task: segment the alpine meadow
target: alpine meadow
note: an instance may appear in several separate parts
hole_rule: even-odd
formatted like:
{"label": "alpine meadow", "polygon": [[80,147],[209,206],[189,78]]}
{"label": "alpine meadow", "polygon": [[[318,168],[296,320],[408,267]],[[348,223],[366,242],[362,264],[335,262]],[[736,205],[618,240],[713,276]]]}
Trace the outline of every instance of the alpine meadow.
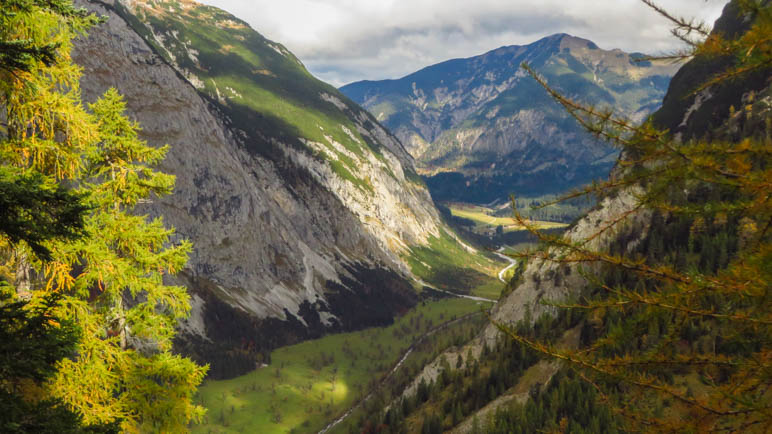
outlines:
{"label": "alpine meadow", "polygon": [[767,0],[589,1],[563,2],[424,0],[386,2],[321,0],[1,0],[0,5],[0,433],[629,433],[768,433],[772,427],[772,2]]}

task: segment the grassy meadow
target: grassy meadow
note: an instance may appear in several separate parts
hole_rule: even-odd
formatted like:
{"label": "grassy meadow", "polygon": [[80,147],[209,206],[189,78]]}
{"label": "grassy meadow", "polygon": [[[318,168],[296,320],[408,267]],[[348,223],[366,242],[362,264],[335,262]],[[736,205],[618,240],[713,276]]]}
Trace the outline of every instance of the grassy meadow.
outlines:
{"label": "grassy meadow", "polygon": [[498,280],[498,274],[500,270],[507,266],[506,262],[482,249],[475,251],[468,251],[447,232],[442,232],[440,237],[430,239],[429,245],[420,247],[415,246],[411,247],[411,252],[405,258],[413,273],[431,285],[443,290],[497,300],[503,288],[503,284]]}
{"label": "grassy meadow", "polygon": [[[521,231],[526,229],[524,226],[516,224],[514,218],[510,216],[495,216],[496,210],[481,206],[465,204],[453,203],[448,205],[452,215],[458,217],[473,221],[475,224],[475,232],[484,232],[495,231],[496,227],[501,226],[505,232]],[[535,220],[530,221],[540,230],[560,228],[564,228],[568,225],[563,223]]]}
{"label": "grassy meadow", "polygon": [[209,409],[203,423],[192,427],[194,433],[240,433],[244,432],[265,433],[317,432],[361,399],[383,376],[389,372],[414,341],[428,331],[444,323],[487,307],[491,304],[456,298],[438,300],[427,300],[397,320],[391,326],[335,335],[275,350],[271,355],[271,364],[232,380],[206,381],[199,390],[197,401]]}

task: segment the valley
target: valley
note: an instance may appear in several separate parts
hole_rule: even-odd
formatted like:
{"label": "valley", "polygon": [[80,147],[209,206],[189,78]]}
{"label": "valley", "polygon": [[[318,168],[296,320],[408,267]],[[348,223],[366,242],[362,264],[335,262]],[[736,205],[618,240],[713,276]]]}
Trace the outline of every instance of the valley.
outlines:
{"label": "valley", "polygon": [[170,153],[162,165],[177,178],[174,195],[143,206],[146,213],[161,215],[194,243],[192,258],[176,279],[192,291],[194,308],[176,341],[178,350],[212,366],[209,374],[221,379],[241,375],[276,348],[325,335],[390,324],[396,316],[412,308],[420,300],[415,289],[416,278],[445,291],[497,299],[500,290],[497,272],[506,265],[496,256],[462,241],[441,219],[421,178],[415,172],[413,161],[400,142],[367,113],[333,87],[314,78],[287,48],[267,39],[228,12],[190,1],[76,1],[110,18],[76,46],[75,57],[84,66],[83,97],[88,101],[113,86],[125,95],[128,108],[144,126],[140,136],[154,146],[170,145]]}
{"label": "valley", "polygon": [[502,247],[492,254],[507,264],[497,272],[498,283],[489,282],[472,290],[470,296],[442,290],[419,280],[423,301],[416,307],[399,316],[391,326],[333,335],[274,350],[270,355],[268,363],[245,375],[227,380],[207,380],[201,387],[196,400],[208,409],[208,415],[203,424],[194,426],[193,433],[281,432],[344,432],[355,426],[357,418],[363,415],[363,407],[379,396],[381,389],[399,384],[395,378],[410,378],[445,350],[467,344],[486,322],[485,315],[496,303],[504,287],[514,275],[517,261],[505,255],[535,247],[532,242]]}
{"label": "valley", "polygon": [[[469,339],[470,332],[482,319],[481,311],[489,309],[492,304],[459,298],[428,299],[399,318],[391,326],[335,335],[275,350],[271,354],[270,363],[249,374],[229,380],[207,381],[200,389],[197,400],[209,410],[204,424],[194,427],[194,432],[208,433],[271,432],[317,432],[379,387],[382,380],[410,350],[411,362],[420,365],[449,346]],[[422,339],[429,333],[434,335],[430,344]]]}
{"label": "valley", "polygon": [[[586,18],[578,10],[504,2],[347,2],[282,3],[237,0],[21,0],[0,5],[0,433],[192,433],[481,434],[664,432],[766,432],[772,424],[772,194],[772,0],[726,0],[714,26],[676,17],[648,0],[639,6],[671,25],[680,50],[661,56],[642,54],[667,45],[646,33],[656,25],[643,15],[625,38],[609,38],[620,23]],[[576,4],[612,17],[629,15],[632,6],[602,7],[579,0]],[[273,14],[284,15],[277,27],[254,25]],[[287,45],[271,39],[294,23]],[[459,58],[428,56],[431,50],[464,54]],[[602,43],[564,33],[580,30]],[[388,64],[388,59],[409,59],[409,66]]]}

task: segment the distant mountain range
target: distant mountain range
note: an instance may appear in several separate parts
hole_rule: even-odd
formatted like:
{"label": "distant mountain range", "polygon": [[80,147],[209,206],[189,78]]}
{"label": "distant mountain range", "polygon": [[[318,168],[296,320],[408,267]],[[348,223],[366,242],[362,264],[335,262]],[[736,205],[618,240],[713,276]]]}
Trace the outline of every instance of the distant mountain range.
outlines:
{"label": "distant mountain range", "polygon": [[620,50],[601,50],[594,42],[564,34],[555,34],[528,45],[503,47],[472,58],[450,60],[424,69],[397,80],[363,81],[343,86],[340,91],[366,108],[398,137],[416,160],[419,173],[424,176],[435,200],[455,200],[482,204],[506,199],[510,193],[526,196],[560,192],[607,175],[616,158],[616,152],[581,130],[577,123],[519,66],[525,61],[561,92],[584,103],[611,107],[629,118],[640,121],[658,107],[678,66],[667,62],[640,60],[645,57],[639,53],[628,54]]}

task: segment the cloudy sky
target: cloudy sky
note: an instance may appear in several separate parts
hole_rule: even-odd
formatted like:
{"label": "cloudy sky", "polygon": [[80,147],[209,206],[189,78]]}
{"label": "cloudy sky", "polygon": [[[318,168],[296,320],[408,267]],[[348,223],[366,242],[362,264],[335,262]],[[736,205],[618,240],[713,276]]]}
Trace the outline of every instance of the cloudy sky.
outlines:
{"label": "cloudy sky", "polygon": [[[359,80],[397,78],[429,65],[453,58],[474,56],[502,46],[527,44],[547,35],[562,32],[593,40],[603,49],[620,48],[627,51],[662,53],[678,47],[677,42],[670,36],[668,23],[637,0],[202,0],[207,4],[225,9],[248,23],[267,38],[282,43],[295,53],[316,76],[334,85],[340,85]],[[712,23],[719,15],[726,0],[659,0],[677,15],[693,17]]]}

